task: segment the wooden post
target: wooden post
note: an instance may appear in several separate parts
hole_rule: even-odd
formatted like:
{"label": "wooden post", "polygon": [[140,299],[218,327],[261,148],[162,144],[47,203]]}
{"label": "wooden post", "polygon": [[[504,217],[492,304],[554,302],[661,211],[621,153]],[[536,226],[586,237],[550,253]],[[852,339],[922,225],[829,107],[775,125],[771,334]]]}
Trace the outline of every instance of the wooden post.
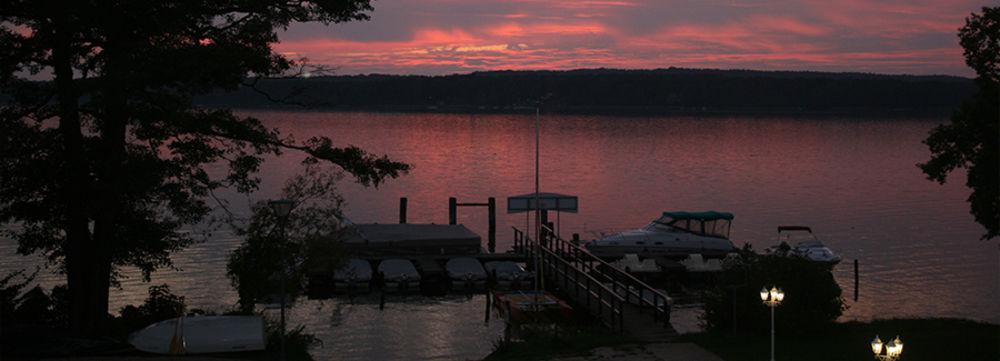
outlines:
{"label": "wooden post", "polygon": [[489,253],[495,253],[496,239],[496,199],[493,197],[489,197],[488,200],[488,249]]}
{"label": "wooden post", "polygon": [[575,245],[580,245],[580,237],[578,233],[573,233],[572,236],[572,243]]}
{"label": "wooden post", "polygon": [[858,259],[854,259],[854,301],[857,302],[859,297],[859,264]]}
{"label": "wooden post", "polygon": [[400,199],[399,212],[399,224],[403,224],[407,223],[407,201],[408,201],[406,197],[401,197]]}
{"label": "wooden post", "polygon": [[449,200],[449,225],[453,225],[457,224],[457,199],[454,197],[450,197]]}

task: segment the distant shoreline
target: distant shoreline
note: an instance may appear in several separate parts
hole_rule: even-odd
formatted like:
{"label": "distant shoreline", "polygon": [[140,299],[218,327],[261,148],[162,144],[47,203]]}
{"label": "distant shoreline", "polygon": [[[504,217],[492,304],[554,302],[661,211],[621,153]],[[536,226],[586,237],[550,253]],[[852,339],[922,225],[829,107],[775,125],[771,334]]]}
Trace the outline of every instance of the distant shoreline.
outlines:
{"label": "distant shoreline", "polygon": [[[624,117],[639,116],[753,116],[799,116],[822,117],[857,116],[874,116],[886,118],[940,118],[944,120],[950,117],[955,109],[949,108],[891,109],[847,108],[826,109],[780,108],[713,108],[647,107],[542,107],[541,114],[620,116]],[[337,112],[354,113],[359,112],[382,113],[473,114],[534,114],[534,108],[459,106],[392,106],[344,108],[340,107],[303,107],[291,105],[271,104],[263,104],[259,106],[229,106],[221,105],[204,107],[252,111],[292,111],[315,112]]]}

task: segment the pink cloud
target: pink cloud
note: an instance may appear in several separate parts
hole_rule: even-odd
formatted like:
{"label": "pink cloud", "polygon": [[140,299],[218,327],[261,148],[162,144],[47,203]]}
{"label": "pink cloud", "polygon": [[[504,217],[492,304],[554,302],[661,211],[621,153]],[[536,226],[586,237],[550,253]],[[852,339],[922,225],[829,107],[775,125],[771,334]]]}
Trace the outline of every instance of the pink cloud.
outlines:
{"label": "pink cloud", "polygon": [[[341,68],[344,73],[384,72],[433,74],[496,69],[565,69],[587,67],[653,68],[674,66],[773,69],[970,74],[963,64],[955,33],[967,14],[981,6],[970,1],[890,0],[714,1],[675,3],[634,0],[517,0],[504,3],[450,0],[424,2],[401,0],[378,7],[373,22],[339,25],[323,33],[301,34],[277,45],[277,50]],[[379,38],[380,29],[405,35]],[[354,29],[343,34],[337,29]],[[395,21],[379,22],[384,17]],[[407,11],[412,7],[420,12]]]}

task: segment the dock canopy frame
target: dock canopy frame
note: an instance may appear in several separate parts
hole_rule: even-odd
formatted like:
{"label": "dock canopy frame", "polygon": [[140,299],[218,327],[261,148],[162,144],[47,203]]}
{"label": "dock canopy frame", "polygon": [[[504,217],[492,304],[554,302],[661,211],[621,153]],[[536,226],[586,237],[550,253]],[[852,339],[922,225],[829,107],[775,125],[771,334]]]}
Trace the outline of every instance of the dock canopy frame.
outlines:
{"label": "dock canopy frame", "polygon": [[[541,206],[537,208],[543,211],[552,211],[572,213],[578,213],[578,197],[576,196],[555,193],[541,192],[536,195]],[[535,199],[537,198],[535,193],[520,195],[508,197],[507,210],[508,214],[528,212],[536,210]]]}
{"label": "dock canopy frame", "polygon": [[[540,219],[543,224],[548,224],[548,211],[556,211],[557,217],[555,230],[557,235],[561,232],[561,213],[578,213],[578,197],[576,196],[555,193],[543,192],[538,192],[508,197],[507,206],[507,214],[522,213],[526,213],[537,210],[541,210]],[[525,223],[526,230],[529,222],[527,217]],[[537,197],[539,205],[536,205],[536,197]]]}

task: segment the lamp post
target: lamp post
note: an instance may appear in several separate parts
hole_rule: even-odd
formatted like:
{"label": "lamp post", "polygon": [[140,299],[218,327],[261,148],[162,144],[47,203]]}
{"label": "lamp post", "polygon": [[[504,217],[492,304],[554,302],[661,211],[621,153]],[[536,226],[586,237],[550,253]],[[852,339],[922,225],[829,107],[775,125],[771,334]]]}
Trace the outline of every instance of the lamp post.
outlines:
{"label": "lamp post", "polygon": [[775,361],[775,330],[774,319],[775,309],[783,300],[785,295],[783,291],[773,286],[770,290],[762,288],[760,292],[760,296],[763,303],[767,306],[771,308],[771,361]]}
{"label": "lamp post", "polygon": [[[874,355],[875,359],[882,361],[895,361],[899,359],[903,350],[903,343],[898,335],[891,341],[887,344],[884,344],[879,338],[877,334],[875,338],[871,343],[871,348]],[[884,348],[885,353],[881,352]]]}
{"label": "lamp post", "polygon": [[[280,361],[286,361],[285,333],[286,327],[286,318],[285,314],[286,304],[287,260],[283,252],[280,273],[280,286],[281,290],[280,299],[280,331],[281,335],[280,342]],[[282,199],[267,202],[270,208],[278,219],[278,228],[279,236],[284,242],[285,234],[285,228],[289,214],[294,206],[294,201]]]}

